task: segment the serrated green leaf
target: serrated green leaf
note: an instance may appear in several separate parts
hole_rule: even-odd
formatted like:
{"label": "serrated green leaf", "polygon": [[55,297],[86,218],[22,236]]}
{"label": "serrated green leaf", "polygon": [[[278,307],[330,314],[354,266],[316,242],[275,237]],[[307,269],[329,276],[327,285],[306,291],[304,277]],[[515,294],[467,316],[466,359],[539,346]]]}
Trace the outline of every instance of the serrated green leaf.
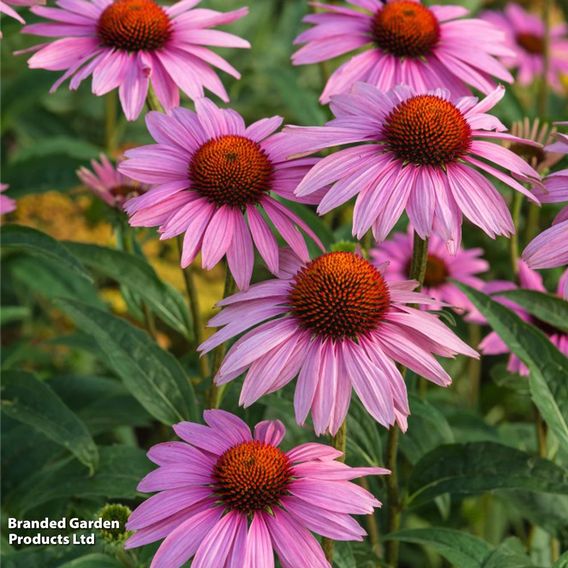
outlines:
{"label": "serrated green leaf", "polygon": [[409,502],[412,506],[419,506],[445,493],[460,495],[466,495],[501,489],[521,489],[538,492],[568,495],[568,471],[548,460],[532,456],[527,453],[502,444],[487,442],[475,442],[464,444],[453,444],[440,446],[424,456],[415,466],[409,482],[410,495]]}
{"label": "serrated green leaf", "polygon": [[66,299],[57,301],[57,305],[71,317],[80,329],[94,337],[105,356],[107,364],[115,371],[129,391],[152,416],[166,424],[172,424],[182,420],[197,420],[197,406],[194,392],[187,376],[178,361],[169,353],[158,346],[146,332],[136,328],[122,319],[82,303]]}
{"label": "serrated green leaf", "polygon": [[84,278],[90,281],[90,277],[80,263],[62,244],[52,237],[36,229],[25,226],[11,224],[0,227],[0,237],[2,246],[22,249],[34,254],[49,258],[69,268]]}
{"label": "serrated green leaf", "polygon": [[39,471],[6,498],[6,509],[23,517],[27,511],[53,500],[63,498],[79,498],[132,499],[137,495],[136,488],[141,478],[149,472],[151,465],[143,450],[129,446],[117,445],[100,448],[100,457],[99,466],[95,474],[91,475],[81,464],[72,460],[65,460],[49,466]]}
{"label": "serrated green leaf", "polygon": [[98,450],[85,424],[59,397],[46,383],[39,380],[33,375],[29,373],[14,371],[8,371],[3,374],[3,378],[1,403],[2,411],[12,418],[33,427],[52,440],[68,449],[80,462],[84,464],[93,472],[97,465],[98,459]]}
{"label": "serrated green leaf", "polygon": [[544,419],[567,451],[568,449],[568,359],[552,344],[544,333],[524,321],[515,313],[486,295],[466,285],[456,282],[457,286],[463,290],[476,307],[485,317],[491,326],[512,351],[529,367],[530,373],[529,384],[532,398]]}
{"label": "serrated green leaf", "polygon": [[433,528],[408,529],[384,536],[386,540],[396,540],[430,546],[455,566],[462,568],[480,568],[485,558],[490,554],[492,547],[486,541],[465,532],[442,527],[431,527]]}
{"label": "serrated green leaf", "polygon": [[560,297],[550,294],[538,291],[522,289],[515,289],[494,294],[493,296],[505,297],[513,301],[534,316],[546,324],[568,333],[568,302]]}
{"label": "serrated green leaf", "polygon": [[506,540],[497,547],[494,551],[490,553],[481,566],[483,568],[535,568],[535,566],[527,555],[523,544],[517,538],[513,537]]}
{"label": "serrated green leaf", "polygon": [[90,267],[125,286],[147,303],[151,310],[167,324],[187,338],[191,338],[193,334],[192,324],[188,314],[188,309],[182,296],[173,288],[160,280],[153,268],[140,257],[117,250],[94,245],[65,241],[64,246],[86,266]]}

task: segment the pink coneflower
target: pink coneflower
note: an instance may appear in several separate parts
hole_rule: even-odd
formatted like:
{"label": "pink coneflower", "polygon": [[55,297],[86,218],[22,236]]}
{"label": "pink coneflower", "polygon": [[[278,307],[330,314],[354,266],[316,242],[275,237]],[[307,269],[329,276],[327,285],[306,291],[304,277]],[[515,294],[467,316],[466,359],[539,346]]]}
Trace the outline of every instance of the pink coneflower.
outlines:
{"label": "pink coneflower", "polygon": [[[368,84],[358,83],[349,94],[332,97],[331,108],[336,118],[322,127],[286,127],[298,152],[310,153],[340,145],[355,145],[323,158],[302,181],[296,191],[297,196],[306,196],[321,190],[326,184],[334,184],[319,204],[318,213],[323,214],[341,205],[357,194],[353,222],[353,233],[360,239],[371,227],[377,241],[383,241],[405,209],[417,233],[424,238],[435,232],[455,251],[461,240],[462,213],[491,237],[513,234],[514,228],[506,203],[494,186],[478,170],[489,174],[535,201],[535,197],[513,175],[534,183],[539,179],[538,173],[517,155],[500,145],[480,139],[504,139],[540,146],[532,141],[524,141],[503,132],[505,128],[497,118],[486,113],[504,96],[504,89],[500,87],[480,101],[473,97],[452,100],[448,92],[441,90],[418,94],[408,87],[399,86],[385,94]],[[487,162],[492,162],[511,171],[510,176]]]}
{"label": "pink coneflower", "polygon": [[215,379],[217,384],[224,384],[247,372],[239,402],[247,407],[265,394],[279,390],[298,374],[295,396],[296,421],[303,425],[311,408],[315,431],[318,435],[328,431],[335,435],[346,416],[353,387],[370,415],[387,428],[396,423],[404,430],[409,412],[405,382],[395,362],[401,363],[425,378],[441,386],[449,386],[451,378],[432,354],[453,357],[459,353],[477,357],[476,353],[451,332],[437,317],[406,305],[434,303],[429,297],[411,291],[417,286],[415,281],[390,281],[371,263],[353,252],[330,252],[306,264],[288,262],[287,273],[276,279],[257,284],[220,302],[224,309],[210,321],[208,325],[225,326],[200,346],[200,352],[205,353],[249,328],[254,327],[231,347]]}
{"label": "pink coneflower", "polygon": [[82,166],[77,172],[79,179],[96,195],[111,207],[122,209],[125,202],[132,197],[142,194],[148,190],[149,186],[134,182],[116,169],[105,154],[100,154],[100,163],[95,160],[91,161],[92,171]]}
{"label": "pink coneflower", "polygon": [[[555,218],[551,227],[540,234],[529,243],[523,252],[523,257],[531,269],[539,269],[552,268],[568,265],[568,206],[562,209]],[[568,168],[549,175],[544,181],[544,189],[537,189],[537,195],[542,203],[559,203],[568,202]],[[568,135],[557,134],[557,142],[546,147],[546,151],[568,154]]]}
{"label": "pink coneflower", "polygon": [[[512,57],[506,56],[502,57],[502,61],[507,67],[518,70],[518,82],[522,85],[528,85],[544,73],[545,42],[545,24],[538,16],[528,13],[518,4],[510,3],[505,8],[503,13],[492,11],[485,11],[481,17],[487,21],[492,23],[505,32],[506,45],[513,53]],[[568,26],[564,23],[552,27],[550,34],[550,49],[549,68],[547,80],[555,89],[560,90],[561,86],[559,76],[564,73],[568,73],[568,38],[566,37]]]}
{"label": "pink coneflower", "polygon": [[3,215],[11,212],[16,209],[16,201],[13,199],[5,195],[1,195],[4,192],[8,189],[9,185],[0,183],[0,215]]}
{"label": "pink coneflower", "polygon": [[[502,300],[497,295],[495,299],[505,304],[512,309],[524,320],[536,326],[547,335],[552,343],[563,353],[568,356],[568,334],[531,315],[510,300]],[[543,285],[541,275],[529,268],[523,260],[518,260],[520,288],[542,292],[547,292]],[[509,353],[509,349],[496,332],[491,332],[479,345],[480,351],[485,355],[493,355]],[[529,375],[529,370],[516,355],[511,354],[507,366],[507,370],[512,373],[518,373],[524,376]],[[568,300],[568,269],[560,279],[556,295]],[[515,285],[511,283],[507,289],[514,289]],[[504,286],[500,286],[501,291]]]}
{"label": "pink coneflower", "polygon": [[292,152],[286,136],[272,133],[282,124],[282,118],[274,117],[260,120],[247,127],[239,114],[232,110],[222,110],[206,99],[196,100],[196,113],[178,107],[168,116],[155,112],[148,113],[146,121],[149,131],[158,143],[125,152],[128,159],[120,164],[119,170],[134,179],[157,186],[144,195],[130,200],[125,206],[133,226],[159,226],[162,240],[185,233],[181,265],[186,268],[201,251],[203,268],[210,269],[226,255],[229,267],[239,288],[248,287],[253,267],[255,245],[270,271],[276,274],[279,269],[277,240],[261,212],[265,213],[281,236],[302,259],[309,259],[307,246],[298,229],[299,227],[323,248],[318,238],[302,220],[270,194],[297,201],[293,191],[315,161],[311,159],[287,160]]}
{"label": "pink coneflower", "polygon": [[137,487],[141,492],[158,492],[130,514],[127,529],[137,531],[125,544],[128,549],[164,539],[151,564],[151,568],[179,568],[193,557],[192,568],[219,567],[252,568],[274,568],[274,549],[283,567],[332,568],[311,531],[335,540],[361,541],[366,533],[350,515],[370,515],[380,504],[371,494],[351,481],[368,475],[384,475],[391,472],[379,467],[351,467],[335,460],[343,454],[331,447],[316,443],[306,443],[285,452],[278,448],[285,435],[285,428],[279,420],[258,422],[252,435],[248,426],[237,416],[221,410],[204,411],[205,425],[184,421],[174,426],[175,433],[184,441],[158,444],[149,450],[148,457],[160,467],[146,476]]}
{"label": "pink coneflower", "polygon": [[[0,0],[0,12],[9,16],[21,23],[25,23],[24,19],[9,5],[16,6],[31,6],[41,4],[45,4],[45,0],[12,0],[4,1]],[[2,33],[0,30],[0,38],[2,37]]]}
{"label": "pink coneflower", "polygon": [[[465,294],[454,285],[451,280],[462,282],[477,289],[481,289],[485,283],[476,275],[489,269],[489,263],[480,257],[484,253],[481,248],[465,249],[458,247],[453,255],[449,253],[443,240],[436,236],[432,236],[429,241],[427,263],[422,292],[438,301],[434,304],[427,305],[425,309],[440,310],[447,303],[460,313],[466,313],[466,320],[471,320],[471,312],[475,312],[474,307]],[[371,254],[376,266],[380,266],[384,263],[389,263],[386,272],[394,281],[408,279],[413,251],[413,234],[410,230],[406,233],[396,233],[391,238],[372,250]]]}
{"label": "pink coneflower", "polygon": [[459,6],[425,6],[414,0],[347,0],[362,11],[342,6],[314,3],[315,7],[321,8],[324,12],[305,16],[304,21],[316,26],[298,35],[295,44],[307,43],[292,58],[294,65],[307,64],[328,60],[366,46],[372,46],[340,66],[331,76],[321,96],[321,101],[326,104],[331,96],[346,92],[358,81],[366,82],[386,91],[400,84],[407,84],[421,91],[443,87],[460,96],[470,94],[469,85],[487,94],[496,87],[491,76],[512,83],[512,76],[494,56],[514,55],[505,45],[503,32],[493,25],[478,19],[457,19],[468,14],[468,10]]}
{"label": "pink coneflower", "polygon": [[128,120],[135,120],[141,112],[151,83],[160,102],[167,111],[179,105],[179,88],[193,100],[203,97],[205,87],[226,102],[229,96],[210,64],[238,78],[239,74],[229,63],[205,46],[245,48],[250,46],[248,42],[234,35],[207,28],[232,22],[247,14],[246,8],[224,13],[202,9],[191,10],[201,0],[185,0],[163,7],[151,0],[57,0],[57,8],[38,7],[31,9],[33,13],[53,22],[27,25],[22,32],[34,35],[63,38],[50,43],[37,45],[33,50],[37,52],[29,60],[29,67],[66,72],[52,87],[52,93],[62,82],[71,77],[70,88],[75,90],[86,77],[93,75],[92,90],[95,95],[103,95],[118,87],[121,104]]}

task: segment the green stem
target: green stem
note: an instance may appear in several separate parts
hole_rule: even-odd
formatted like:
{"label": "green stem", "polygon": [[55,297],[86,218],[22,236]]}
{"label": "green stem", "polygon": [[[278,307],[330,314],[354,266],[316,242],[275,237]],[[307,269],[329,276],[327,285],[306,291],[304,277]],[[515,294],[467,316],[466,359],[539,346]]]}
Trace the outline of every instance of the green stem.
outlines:
{"label": "green stem", "polygon": [[550,67],[550,43],[551,21],[551,0],[542,0],[542,17],[544,25],[543,46],[543,73],[541,78],[538,96],[538,113],[541,118],[542,119],[546,118],[548,110],[549,88],[548,79],[548,75]]}
{"label": "green stem", "polygon": [[514,228],[514,232],[510,239],[510,251],[511,267],[515,276],[518,271],[519,247],[519,228],[522,204],[522,193],[515,191],[513,197],[511,216],[513,221]]}
{"label": "green stem", "polygon": [[[386,477],[388,509],[387,510],[387,533],[390,534],[399,530],[400,526],[402,509],[399,491],[397,455],[398,451],[399,431],[398,427],[395,425],[389,430],[387,444],[387,451],[386,466],[392,473]],[[386,542],[385,553],[385,558],[387,566],[394,568],[398,567],[399,547],[399,541],[395,540],[390,540]]]}
{"label": "green stem", "polygon": [[422,239],[415,231],[413,241],[413,255],[411,261],[409,274],[410,278],[418,282],[417,292],[421,289],[425,278],[428,255],[428,239]]}
{"label": "green stem", "polygon": [[117,144],[117,138],[116,134],[117,122],[117,96],[115,91],[112,91],[105,96],[105,143],[106,153],[111,156],[115,155]]}
{"label": "green stem", "polygon": [[[468,361],[468,375],[470,390],[470,402],[473,407],[477,407],[479,400],[481,369],[481,359],[471,358]],[[468,326],[469,342],[475,349],[481,340],[481,325],[470,322]]]}
{"label": "green stem", "polygon": [[[195,283],[193,267],[191,265],[185,269],[181,268],[183,278],[187,295],[189,308],[192,320],[195,343],[196,348],[204,341],[204,326],[201,315],[199,296]],[[203,380],[207,379],[210,373],[208,357],[204,356],[198,358],[200,375]],[[183,247],[183,238],[179,235],[177,240],[180,259],[181,259]]]}
{"label": "green stem", "polygon": [[[342,456],[337,459],[343,462],[345,461],[347,442],[347,418],[346,418],[335,435],[332,438],[332,443],[333,447],[342,452]],[[331,565],[333,563],[334,541],[328,538],[322,538],[322,546],[326,558]]]}
{"label": "green stem", "polygon": [[534,203],[530,202],[529,206],[527,218],[527,222],[525,232],[525,242],[527,243],[531,241],[539,232],[540,217],[540,207]]}
{"label": "green stem", "polygon": [[[222,398],[224,390],[226,385],[217,386],[214,381],[215,377],[221,366],[226,350],[226,346],[224,342],[214,350],[212,360],[212,381],[208,397],[209,403],[209,408],[219,408]],[[226,273],[223,299],[233,294],[236,289],[236,284],[226,263],[225,264]]]}
{"label": "green stem", "polygon": [[[379,533],[379,526],[375,514],[373,513],[366,516],[366,523],[369,540],[372,549],[378,558],[382,557],[382,550]],[[370,486],[367,478],[363,477],[358,480],[359,485],[367,491],[370,492]]]}

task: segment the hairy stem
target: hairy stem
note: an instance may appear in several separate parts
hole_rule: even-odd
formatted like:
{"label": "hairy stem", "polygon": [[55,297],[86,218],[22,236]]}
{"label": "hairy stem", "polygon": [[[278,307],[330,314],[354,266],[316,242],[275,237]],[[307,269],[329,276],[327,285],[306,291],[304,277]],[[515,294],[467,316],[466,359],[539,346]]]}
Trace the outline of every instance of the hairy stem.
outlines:
{"label": "hairy stem", "polygon": [[[196,348],[204,341],[204,326],[201,315],[199,296],[195,283],[193,266],[190,266],[185,269],[181,268],[186,290],[187,297],[193,325],[195,344]],[[199,372],[202,379],[209,377],[210,371],[208,358],[205,356],[199,358]],[[180,259],[182,255],[183,241],[182,237],[177,238]]]}
{"label": "hairy stem", "polygon": [[[224,342],[214,350],[212,360],[212,381],[208,396],[209,408],[219,408],[222,398],[224,390],[226,385],[217,386],[214,381],[215,377],[221,366],[226,350],[226,345]],[[226,271],[225,284],[223,298],[225,298],[233,294],[236,289],[236,284],[226,263],[225,262]]]}
{"label": "hairy stem", "polygon": [[[468,361],[468,375],[470,390],[470,402],[473,407],[477,407],[479,400],[481,369],[481,359],[471,358]],[[469,343],[476,348],[481,339],[481,328],[479,324],[473,323],[469,323],[468,327]]]}
{"label": "hairy stem", "polygon": [[510,239],[510,253],[511,267],[513,271],[513,274],[517,274],[518,270],[519,248],[519,228],[522,205],[522,193],[515,191],[513,197],[513,201],[511,207],[511,211],[514,227],[514,232]]}

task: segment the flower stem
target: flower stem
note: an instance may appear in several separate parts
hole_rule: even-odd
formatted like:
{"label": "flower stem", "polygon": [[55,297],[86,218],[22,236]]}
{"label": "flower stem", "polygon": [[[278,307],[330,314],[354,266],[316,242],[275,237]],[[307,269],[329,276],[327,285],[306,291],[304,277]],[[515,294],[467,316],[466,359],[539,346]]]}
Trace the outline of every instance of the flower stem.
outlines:
{"label": "flower stem", "polygon": [[510,252],[511,266],[514,274],[517,274],[518,270],[519,248],[519,228],[522,205],[522,196],[520,192],[514,191],[513,200],[511,208],[512,209],[511,213],[514,227],[514,232],[510,239]]}
{"label": "flower stem", "polygon": [[[388,432],[387,451],[386,467],[392,472],[386,479],[387,487],[388,513],[387,520],[387,534],[393,533],[399,530],[401,518],[401,504],[399,491],[398,478],[397,456],[398,450],[399,430],[395,424]],[[399,546],[399,541],[395,540],[389,540],[386,544],[386,563],[388,567],[395,568],[398,566]]]}
{"label": "flower stem", "polygon": [[[209,408],[214,409],[219,408],[222,398],[224,390],[226,385],[217,386],[214,381],[215,377],[221,366],[226,350],[226,346],[224,342],[216,348],[213,353],[212,368],[212,381],[208,396]],[[223,298],[225,298],[233,294],[236,289],[236,284],[232,276],[227,264],[225,264],[226,270],[225,284]]]}
{"label": "flower stem", "polygon": [[[195,343],[196,348],[204,341],[204,325],[201,316],[199,296],[195,283],[193,267],[190,266],[185,269],[181,268],[186,290],[187,297],[192,320]],[[208,357],[199,357],[199,369],[201,378],[206,379],[210,373]],[[177,240],[180,258],[181,259],[183,244],[183,238],[178,236]]]}
{"label": "flower stem", "polygon": [[[332,444],[334,448],[342,452],[343,455],[338,458],[338,461],[345,461],[347,442],[347,418],[346,418],[335,435],[332,438]],[[322,546],[326,558],[331,565],[333,561],[334,541],[324,537],[322,540]]]}
{"label": "flower stem", "polygon": [[534,203],[531,202],[528,209],[527,222],[525,230],[525,242],[528,243],[538,234],[539,230],[540,211],[540,207]]}
{"label": "flower stem", "polygon": [[[481,360],[474,358],[470,358],[468,362],[468,375],[470,390],[470,402],[473,407],[477,407],[479,400],[481,368]],[[481,339],[481,328],[479,324],[473,323],[468,324],[469,343],[476,348]]]}
{"label": "flower stem", "polygon": [[164,112],[164,110],[158,99],[152,86],[153,85],[149,85],[146,101],[147,106],[151,111],[155,111]]}
{"label": "flower stem", "polygon": [[[387,531],[390,534],[400,529],[402,506],[399,489],[397,456],[398,452],[399,430],[395,424],[389,431],[388,435],[387,446],[386,467],[392,472],[387,478],[387,498],[388,504]],[[428,239],[423,239],[414,231],[413,246],[413,253],[410,266],[410,278],[418,282],[417,290],[421,289],[426,272],[428,253]],[[399,545],[399,540],[389,540],[386,545],[386,562],[389,567],[394,568],[398,567]],[[420,393],[423,398],[425,394],[425,381],[421,381],[420,386]],[[402,368],[403,379],[406,374],[406,368]]]}
{"label": "flower stem", "polygon": [[117,125],[117,96],[115,91],[112,91],[105,96],[105,148],[108,155],[113,156],[116,151],[117,141],[116,131]]}

